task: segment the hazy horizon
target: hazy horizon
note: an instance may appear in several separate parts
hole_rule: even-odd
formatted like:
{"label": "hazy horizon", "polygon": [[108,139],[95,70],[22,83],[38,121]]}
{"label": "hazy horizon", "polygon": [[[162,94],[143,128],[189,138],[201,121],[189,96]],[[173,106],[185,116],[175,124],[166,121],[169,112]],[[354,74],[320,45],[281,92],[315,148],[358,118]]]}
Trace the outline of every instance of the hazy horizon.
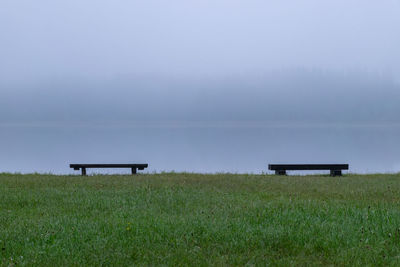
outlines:
{"label": "hazy horizon", "polygon": [[0,2],[0,165],[0,171],[49,171],[68,173],[67,163],[73,161],[130,162],[139,159],[150,163],[149,171],[164,170],[262,172],[269,162],[348,162],[355,171],[399,171],[400,79],[400,0],[371,1],[319,0],[281,1],[242,0],[164,1],[94,1],[6,0]]}
{"label": "hazy horizon", "polygon": [[55,81],[26,86],[21,89],[10,88],[3,91],[0,103],[0,123],[9,122],[77,122],[82,121],[91,122],[106,121],[110,122],[129,121],[262,121],[276,122],[357,123],[399,123],[400,105],[400,86],[389,78],[366,73],[338,74],[339,73],[297,70],[271,72],[256,76],[232,77],[228,79],[196,80],[173,79],[169,78],[129,77],[101,82],[86,82],[78,80],[69,82]]}

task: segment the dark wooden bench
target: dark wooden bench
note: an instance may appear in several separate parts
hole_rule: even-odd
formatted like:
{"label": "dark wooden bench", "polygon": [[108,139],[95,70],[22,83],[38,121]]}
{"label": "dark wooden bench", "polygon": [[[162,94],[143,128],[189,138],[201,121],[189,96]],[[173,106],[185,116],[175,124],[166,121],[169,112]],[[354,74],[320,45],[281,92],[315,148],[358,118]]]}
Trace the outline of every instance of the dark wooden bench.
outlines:
{"label": "dark wooden bench", "polygon": [[286,171],[289,170],[330,170],[330,175],[333,176],[341,176],[342,174],[342,170],[348,170],[350,165],[346,164],[269,164],[269,170],[271,170],[275,171],[275,174],[280,175],[286,175]]}
{"label": "dark wooden bench", "polygon": [[148,167],[148,164],[70,164],[70,168],[74,168],[72,169],[77,170],[81,169],[82,171],[82,175],[85,176],[86,174],[86,169],[89,168],[131,168],[132,172],[132,176],[133,175],[137,173],[137,169],[139,170],[143,170]]}

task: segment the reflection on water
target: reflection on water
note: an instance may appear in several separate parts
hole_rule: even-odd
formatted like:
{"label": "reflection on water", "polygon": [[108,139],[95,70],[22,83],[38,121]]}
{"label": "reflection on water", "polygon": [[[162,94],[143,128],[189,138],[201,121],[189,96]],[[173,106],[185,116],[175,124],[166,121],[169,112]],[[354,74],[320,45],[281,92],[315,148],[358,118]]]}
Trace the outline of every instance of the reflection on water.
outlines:
{"label": "reflection on water", "polygon": [[[256,173],[267,172],[267,163],[349,163],[351,172],[363,173],[378,172],[400,172],[400,125],[333,125],[302,124],[294,125],[259,123],[174,123],[160,123],[136,124],[132,123],[120,124],[46,124],[0,125],[0,172],[48,172],[60,174],[77,173],[67,167],[69,163],[123,163],[138,162],[149,163],[148,172],[161,171],[213,172]],[[110,173],[114,170],[94,170],[103,173]],[[119,170],[120,173],[129,173],[129,170]]]}

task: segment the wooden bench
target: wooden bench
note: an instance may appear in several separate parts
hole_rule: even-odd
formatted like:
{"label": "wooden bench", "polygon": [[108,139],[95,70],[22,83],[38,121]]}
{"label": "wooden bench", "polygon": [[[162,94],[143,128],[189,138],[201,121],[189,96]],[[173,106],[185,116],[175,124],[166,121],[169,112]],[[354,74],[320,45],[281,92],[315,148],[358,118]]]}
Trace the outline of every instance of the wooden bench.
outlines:
{"label": "wooden bench", "polygon": [[286,171],[289,170],[330,170],[330,175],[333,176],[341,176],[342,174],[342,170],[348,170],[350,165],[346,164],[269,164],[269,170],[271,170],[275,171],[275,174],[280,175],[286,175]]}
{"label": "wooden bench", "polygon": [[81,169],[82,173],[82,177],[86,175],[86,169],[89,168],[131,168],[132,172],[132,176],[133,175],[137,173],[137,169],[139,170],[143,170],[148,167],[148,164],[70,164],[70,168],[74,168],[72,169],[77,170]]}

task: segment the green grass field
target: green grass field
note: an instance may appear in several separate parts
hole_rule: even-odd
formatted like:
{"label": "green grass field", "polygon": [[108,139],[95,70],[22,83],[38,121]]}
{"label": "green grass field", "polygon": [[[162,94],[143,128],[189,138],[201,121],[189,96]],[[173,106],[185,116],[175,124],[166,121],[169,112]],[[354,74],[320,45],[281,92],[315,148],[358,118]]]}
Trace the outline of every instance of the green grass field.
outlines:
{"label": "green grass field", "polygon": [[171,173],[131,176],[68,176],[0,174],[0,265],[39,265],[43,266],[88,265],[309,265],[400,265],[400,174],[348,175],[338,178],[326,176],[288,176],[220,174],[210,175]]}

